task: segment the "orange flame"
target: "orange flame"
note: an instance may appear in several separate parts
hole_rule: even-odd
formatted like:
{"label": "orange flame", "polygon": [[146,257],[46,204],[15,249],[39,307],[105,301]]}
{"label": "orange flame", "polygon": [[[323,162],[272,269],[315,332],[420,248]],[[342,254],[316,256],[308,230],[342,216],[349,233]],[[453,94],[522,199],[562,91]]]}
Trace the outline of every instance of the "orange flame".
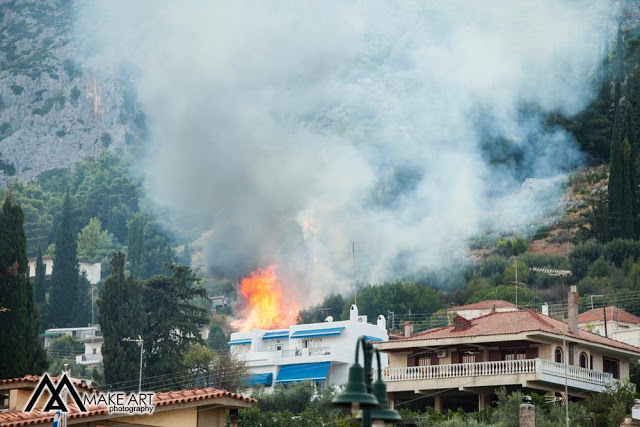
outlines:
{"label": "orange flame", "polygon": [[248,331],[255,328],[262,329],[269,329],[286,328],[298,321],[299,306],[290,295],[287,299],[283,293],[283,287],[276,273],[277,265],[271,265],[264,269],[258,269],[249,276],[241,281],[239,292],[245,299],[246,305],[241,311],[244,315],[244,319],[240,319],[232,323],[233,328],[243,331]]}

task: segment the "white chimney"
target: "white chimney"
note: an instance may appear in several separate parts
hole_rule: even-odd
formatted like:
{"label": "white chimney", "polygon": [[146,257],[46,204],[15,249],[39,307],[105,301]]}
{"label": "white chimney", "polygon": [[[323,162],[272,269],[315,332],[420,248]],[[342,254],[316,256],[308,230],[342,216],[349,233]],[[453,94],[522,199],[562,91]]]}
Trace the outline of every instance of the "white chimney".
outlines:
{"label": "white chimney", "polygon": [[547,303],[546,302],[542,304],[542,314],[546,316],[549,316],[549,307]]}
{"label": "white chimney", "polygon": [[407,337],[411,337],[412,331],[413,333],[413,322],[407,321],[405,321],[404,324],[404,336]]}
{"label": "white chimney", "polygon": [[358,309],[356,305],[354,304],[352,304],[350,310],[350,320],[353,321],[358,321]]}
{"label": "white chimney", "polygon": [[379,315],[377,321],[377,326],[381,329],[386,331],[386,320],[384,316],[383,315]]}

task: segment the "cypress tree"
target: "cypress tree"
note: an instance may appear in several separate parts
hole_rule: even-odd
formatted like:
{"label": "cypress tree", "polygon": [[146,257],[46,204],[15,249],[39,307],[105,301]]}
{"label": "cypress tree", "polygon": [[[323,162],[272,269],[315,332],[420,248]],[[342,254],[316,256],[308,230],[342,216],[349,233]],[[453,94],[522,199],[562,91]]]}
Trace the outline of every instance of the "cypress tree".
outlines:
{"label": "cypress tree", "polygon": [[[631,147],[631,183],[634,194],[634,201],[633,205],[635,222],[634,229],[636,233],[636,237],[640,237],[640,192],[637,187],[640,182],[640,84],[640,66],[637,66],[629,80],[630,92],[629,100],[630,108],[628,127],[628,136]],[[640,57],[640,48],[638,51]]]}
{"label": "cypress tree", "polygon": [[45,353],[39,340],[39,314],[34,302],[32,287],[28,280],[28,262],[26,248],[26,237],[23,226],[24,216],[20,207],[12,204],[9,196],[4,201],[0,215],[0,306],[11,311],[0,312],[0,341],[3,347],[0,353],[0,378],[22,377],[26,374],[41,374],[48,366]]}
{"label": "cypress tree", "polygon": [[132,274],[134,278],[140,278],[142,274],[143,270],[144,237],[144,230],[146,223],[146,219],[142,214],[138,213],[127,223],[128,227],[128,246],[127,248],[131,274]]}
{"label": "cypress tree", "polygon": [[77,246],[73,229],[69,191],[67,191],[64,202],[62,214],[55,242],[56,246],[54,264],[51,280],[51,288],[49,306],[49,325],[57,327],[72,327],[73,316],[77,299],[79,275],[78,273]]}
{"label": "cypress tree", "polygon": [[134,338],[143,333],[144,321],[144,315],[141,285],[131,277],[126,277],[124,269],[125,263],[125,255],[120,251],[113,254],[111,261],[112,272],[106,280],[98,302],[99,312],[99,322],[104,338],[103,350],[104,378],[110,389],[117,390],[123,387],[123,382],[137,379],[139,374],[139,349],[133,342],[123,342],[122,339],[128,337]]}
{"label": "cypress tree", "polygon": [[624,52],[623,35],[621,22],[619,22],[618,25],[616,40],[616,58],[614,89],[614,98],[616,102],[619,100],[622,94],[622,89],[621,89],[624,70]]}
{"label": "cypress tree", "polygon": [[46,286],[45,281],[46,277],[45,264],[43,263],[41,246],[38,249],[35,267],[35,282],[34,286],[35,300],[39,308],[43,308],[46,301]]}
{"label": "cypress tree", "polygon": [[632,168],[632,151],[628,136],[630,117],[630,108],[626,108],[625,102],[622,98],[618,104],[612,140],[609,183],[609,200],[610,238],[634,238],[634,211],[633,207],[634,197],[631,174]]}

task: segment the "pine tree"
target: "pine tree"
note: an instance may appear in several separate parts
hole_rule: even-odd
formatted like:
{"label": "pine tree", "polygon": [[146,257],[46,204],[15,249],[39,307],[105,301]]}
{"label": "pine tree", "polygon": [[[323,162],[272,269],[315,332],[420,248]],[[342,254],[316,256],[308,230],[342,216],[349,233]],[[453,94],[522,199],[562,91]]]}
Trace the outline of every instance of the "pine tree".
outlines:
{"label": "pine tree", "polygon": [[125,263],[125,255],[119,251],[112,256],[111,263],[112,270],[110,275],[106,280],[98,302],[99,312],[99,321],[104,338],[103,350],[104,376],[105,383],[112,389],[121,389],[124,381],[131,381],[137,379],[139,374],[139,349],[133,342],[123,342],[122,339],[129,337],[134,338],[143,334],[144,316],[141,285],[131,277],[126,277],[124,269]]}
{"label": "pine tree", "polygon": [[[208,323],[207,310],[197,306],[195,302],[201,298],[206,298],[206,291],[202,288],[193,286],[193,282],[198,280],[188,267],[169,265],[172,276],[153,276],[145,282],[144,291],[145,310],[147,319],[144,336],[145,348],[147,348],[145,362],[147,375],[152,376],[164,375],[187,369],[183,362],[183,355],[190,344],[201,344],[200,331]],[[157,384],[155,389],[172,388],[181,386],[173,381],[165,384]]]}
{"label": "pine tree", "polygon": [[49,315],[48,322],[51,327],[71,327],[74,313],[78,291],[78,279],[79,281],[77,254],[77,246],[73,229],[69,191],[67,191],[64,202],[62,214],[55,241],[56,246],[54,264],[51,280],[50,298],[48,311]]}
{"label": "pine tree", "polygon": [[0,215],[0,306],[11,311],[0,312],[1,325],[0,330],[0,342],[3,348],[0,352],[0,378],[19,377],[29,373],[34,374],[41,374],[48,366],[45,353],[39,340],[39,314],[33,299],[33,291],[28,279],[28,262],[26,248],[26,238],[23,226],[24,220],[23,212],[19,206],[13,205],[9,196],[4,201]]}

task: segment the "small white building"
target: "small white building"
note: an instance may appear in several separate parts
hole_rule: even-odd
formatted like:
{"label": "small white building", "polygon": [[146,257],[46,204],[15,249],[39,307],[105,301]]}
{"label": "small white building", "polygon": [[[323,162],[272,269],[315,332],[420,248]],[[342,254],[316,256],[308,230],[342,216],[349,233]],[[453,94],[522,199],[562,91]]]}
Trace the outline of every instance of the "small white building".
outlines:
{"label": "small white building", "polygon": [[80,365],[97,365],[102,363],[102,354],[101,350],[104,342],[104,337],[101,335],[94,335],[83,338],[81,341],[84,345],[84,353],[76,356],[76,363]]}
{"label": "small white building", "polygon": [[466,305],[448,308],[446,312],[453,314],[454,318],[456,314],[468,320],[471,320],[495,312],[503,312],[516,311],[517,309],[515,304],[502,300],[488,300]]}
{"label": "small white building", "polygon": [[[95,263],[88,260],[80,259],[78,262],[79,273],[85,273],[89,282],[94,285],[98,283],[101,279],[101,263]],[[54,259],[50,256],[43,256],[42,260],[45,267],[45,276],[47,280],[50,279],[54,266]],[[28,263],[29,278],[32,279],[36,277],[36,264],[37,258],[30,258]]]}
{"label": "small white building", "polygon": [[[640,317],[632,314],[623,309],[613,306],[609,306],[604,309],[602,308],[593,309],[579,314],[578,318],[579,328],[587,330],[605,336],[605,332],[610,337],[620,340],[624,339],[615,338],[614,334],[620,332],[619,336],[625,336],[624,331],[630,329],[636,329],[640,323]],[[606,328],[605,325],[605,317],[606,319]]]}
{"label": "small white building", "polygon": [[[364,336],[368,341],[377,342],[389,340],[384,316],[380,315],[376,324],[367,323],[367,316],[359,316],[357,307],[352,304],[348,321],[335,321],[330,317],[323,323],[292,325],[288,329],[274,330],[265,330],[255,329],[249,332],[232,333],[229,344],[232,357],[245,362],[252,373],[250,385],[263,384],[267,390],[273,385],[299,382],[310,380],[314,382],[318,388],[323,388],[327,385],[340,385],[347,382],[349,367],[354,363],[356,344],[359,337]],[[381,365],[387,367],[387,356],[382,354]]]}
{"label": "small white building", "polygon": [[86,338],[97,337],[97,333],[100,329],[99,325],[92,325],[94,326],[63,328],[54,328],[45,330],[44,335],[44,348],[47,349],[51,346],[52,341],[64,335],[70,336],[76,340],[83,343]]}

